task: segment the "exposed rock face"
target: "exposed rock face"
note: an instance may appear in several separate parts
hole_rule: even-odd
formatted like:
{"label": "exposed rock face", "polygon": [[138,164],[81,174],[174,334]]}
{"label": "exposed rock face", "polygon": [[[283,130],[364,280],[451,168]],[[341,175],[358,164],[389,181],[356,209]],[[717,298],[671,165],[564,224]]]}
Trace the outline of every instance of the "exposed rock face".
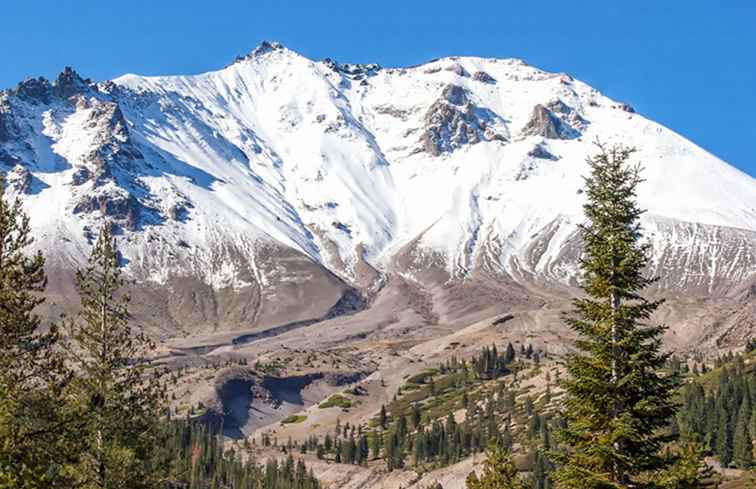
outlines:
{"label": "exposed rock face", "polygon": [[138,228],[141,211],[141,206],[134,196],[117,189],[92,195],[84,195],[80,201],[76,204],[72,210],[74,214],[99,212],[101,216],[105,216],[122,225],[129,230],[134,230]]}
{"label": "exposed rock face", "polygon": [[490,75],[487,72],[483,71],[478,71],[473,74],[472,78],[477,81],[479,81],[483,83],[492,84],[496,83],[496,80]]}
{"label": "exposed rock face", "polygon": [[250,53],[244,56],[238,56],[235,58],[235,62],[245,61],[257,57],[276,51],[282,50],[283,46],[279,43],[274,41],[262,41],[258,46],[253,49]]}
{"label": "exposed rock face", "polygon": [[78,171],[74,179],[74,184],[81,184],[83,180],[89,178],[98,186],[113,178],[114,165],[127,170],[132,166],[134,162],[143,159],[141,152],[132,144],[125,119],[117,103],[94,100],[90,105],[91,109],[87,121],[87,126],[97,133],[94,148],[84,158],[82,162],[87,169]]}
{"label": "exposed rock face", "polygon": [[18,84],[13,93],[23,99],[31,103],[49,103],[52,91],[52,88],[48,80],[43,77],[39,77],[37,78],[30,78]]}
{"label": "exposed rock face", "polygon": [[91,81],[83,79],[70,67],[65,67],[52,84],[45,77],[30,78],[18,84],[16,88],[11,92],[24,100],[34,104],[49,104],[53,98],[57,98],[66,99],[74,95],[83,93],[95,88]]}
{"label": "exposed rock face", "polygon": [[626,112],[631,113],[635,113],[635,109],[629,104],[625,103],[621,103],[613,106],[613,107]]}
{"label": "exposed rock face", "polygon": [[468,77],[470,76],[468,72],[460,65],[456,63],[446,68],[446,71],[448,71],[452,72],[461,77]]}
{"label": "exposed rock face", "polygon": [[539,104],[534,107],[533,114],[530,120],[524,128],[522,132],[523,136],[540,136],[552,139],[560,139],[560,130],[561,122],[547,109],[542,105]]}
{"label": "exposed rock face", "polygon": [[[399,69],[310,61],[275,43],[263,43],[240,65],[197,76],[167,77],[128,76],[95,85],[67,68],[52,83],[34,78],[0,94],[0,170],[11,173],[7,182],[30,208],[32,227],[51,264],[68,274],[81,261],[99,227],[111,221],[117,228],[127,276],[134,280],[139,314],[153,329],[184,333],[280,327],[326,319],[332,310],[370,317],[376,301],[384,300],[387,317],[394,314],[393,299],[414,301],[411,314],[400,321],[451,325],[448,318],[477,317],[530,303],[524,286],[571,288],[578,273],[579,244],[573,235],[582,218],[584,157],[593,150],[590,140],[624,141],[645,149],[642,158],[650,177],[638,199],[651,215],[670,219],[646,233],[653,242],[654,273],[669,278],[658,283],[659,291],[717,298],[756,275],[755,236],[741,231],[756,231],[756,183],[700,148],[565,75],[548,73],[515,60],[445,58],[422,66]],[[59,304],[70,304],[69,280],[60,280]],[[524,129],[510,145],[510,128]],[[396,339],[390,327],[374,334]]]}
{"label": "exposed rock face", "polygon": [[504,140],[502,136],[496,133],[489,127],[489,123],[493,122],[493,117],[488,111],[477,108],[470,100],[465,89],[457,85],[449,84],[443,90],[440,99],[433,103],[426,113],[424,120],[425,129],[421,139],[423,150],[434,156],[449,152],[468,144],[475,144],[483,140]]}
{"label": "exposed rock face", "polygon": [[381,66],[377,64],[341,64],[330,58],[326,58],[322,61],[327,67],[336,72],[346,76],[354,80],[362,80],[363,78],[373,76],[381,70]]}
{"label": "exposed rock face", "polygon": [[560,100],[555,100],[546,105],[537,104],[534,108],[531,118],[520,133],[524,136],[540,136],[550,139],[573,139],[579,136],[586,123],[578,113],[573,109]]}
{"label": "exposed rock face", "polygon": [[7,175],[7,185],[11,188],[18,194],[27,194],[31,193],[32,180],[32,176],[28,169],[20,165],[16,165]]}
{"label": "exposed rock face", "polygon": [[527,154],[525,159],[520,163],[519,168],[515,176],[515,181],[520,181],[525,180],[534,175],[536,175],[541,164],[545,161],[557,161],[559,158],[551,153],[544,144],[538,143]]}
{"label": "exposed rock face", "polygon": [[231,368],[222,372],[215,380],[215,395],[209,401],[210,410],[205,415],[208,421],[223,419],[224,434],[232,438],[242,438],[253,429],[269,424],[305,407],[312,405],[328,394],[360,380],[366,376],[363,372],[315,372],[307,374],[284,377],[271,376],[247,369]]}
{"label": "exposed rock face", "polygon": [[63,71],[57,77],[52,87],[52,93],[56,96],[62,98],[68,98],[74,95],[88,91],[92,82],[89,80],[85,80],[80,77],[77,72],[70,67],[65,67]]}
{"label": "exposed rock face", "polygon": [[533,149],[528,152],[528,156],[534,158],[550,160],[554,161],[558,159],[556,156],[549,152],[545,146],[541,144],[536,144]]}
{"label": "exposed rock face", "polygon": [[7,101],[3,99],[0,93],[0,143],[8,142],[10,140],[13,126],[13,122],[11,109]]}
{"label": "exposed rock face", "polygon": [[457,85],[450,84],[445,87],[442,93],[442,98],[454,105],[461,106],[467,105],[469,101],[465,89]]}

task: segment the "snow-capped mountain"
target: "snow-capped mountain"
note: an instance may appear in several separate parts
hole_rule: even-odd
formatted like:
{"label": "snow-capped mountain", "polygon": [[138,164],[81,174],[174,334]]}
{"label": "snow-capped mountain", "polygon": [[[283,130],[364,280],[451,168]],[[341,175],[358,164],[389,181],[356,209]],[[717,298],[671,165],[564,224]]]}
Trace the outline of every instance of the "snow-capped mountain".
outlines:
{"label": "snow-capped mountain", "polygon": [[[473,283],[485,276],[516,287],[540,286],[555,290],[576,284],[577,225],[582,219],[582,178],[595,140],[636,146],[646,181],[639,190],[646,232],[653,245],[652,272],[662,276],[659,286],[669,294],[727,297],[756,278],[756,181],[671,131],[566,74],[544,72],[520,60],[451,57],[408,68],[340,64],[332,60],[312,61],[276,43],[264,43],[223,69],[198,75],[149,77],[130,75],[95,84],[68,68],[53,82],[31,78],[0,94],[0,161],[11,193],[21,196],[32,218],[38,246],[47,251],[49,268],[63,277],[85,258],[97,229],[105,220],[116,225],[127,271],[138,285],[137,299],[163,329],[222,328],[277,324],[320,317],[341,307],[364,307],[392,274],[429,290],[456,282]],[[70,288],[64,279],[53,281],[51,293],[65,295]]]}

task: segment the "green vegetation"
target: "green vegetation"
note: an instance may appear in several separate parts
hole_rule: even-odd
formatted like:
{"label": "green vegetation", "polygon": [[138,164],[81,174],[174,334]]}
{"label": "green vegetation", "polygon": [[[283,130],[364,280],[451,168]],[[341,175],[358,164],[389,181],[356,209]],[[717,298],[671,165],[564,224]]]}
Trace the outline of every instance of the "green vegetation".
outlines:
{"label": "green vegetation", "polygon": [[155,454],[160,466],[166,468],[165,485],[160,487],[173,488],[224,489],[228,488],[239,489],[319,489],[320,485],[310,469],[309,471],[302,460],[295,461],[290,454],[284,461],[269,460],[264,464],[259,464],[251,454],[243,455],[242,450],[227,446],[222,434],[203,423],[186,421],[174,421],[166,424],[159,435],[160,450]]}
{"label": "green vegetation", "polygon": [[304,422],[307,418],[307,416],[305,415],[289,415],[281,421],[281,424],[296,424]]}
{"label": "green vegetation", "polygon": [[484,464],[483,472],[480,478],[473,471],[469,474],[466,480],[466,485],[468,489],[525,489],[528,487],[523,480],[519,477],[517,468],[510,458],[509,454],[500,447],[496,445],[492,445],[486,452],[486,460]]}
{"label": "green vegetation", "polygon": [[130,297],[119,293],[123,286],[114,239],[108,227],[103,227],[86,267],[76,274],[76,284],[81,300],[82,312],[66,325],[72,344],[66,346],[66,360],[78,375],[67,385],[67,402],[81,417],[82,421],[77,430],[79,445],[79,459],[72,467],[73,478],[81,485],[95,487],[115,487],[146,488],[157,486],[161,478],[160,467],[151,464],[155,438],[160,421],[158,414],[163,404],[162,393],[156,377],[147,375],[148,363],[144,359],[153,346],[141,330],[131,330],[127,305]]}
{"label": "green vegetation", "polygon": [[319,405],[319,409],[325,409],[333,407],[338,407],[344,409],[350,408],[353,404],[352,400],[342,395],[338,394],[331,395],[327,400]]}
{"label": "green vegetation", "polygon": [[[703,456],[714,455],[723,466],[753,469],[756,426],[756,341],[748,339],[745,355],[729,354],[710,362],[700,356],[683,359],[660,353],[662,327],[646,324],[659,302],[646,301],[639,293],[653,281],[643,276],[647,247],[640,244],[639,210],[634,201],[639,169],[626,165],[632,150],[617,146],[593,158],[587,185],[584,272],[586,297],[576,301],[569,324],[578,335],[578,351],[564,358],[569,377],[561,380],[546,352],[525,344],[487,345],[469,359],[454,358],[407,378],[395,396],[367,425],[337,424],[323,439],[311,435],[303,444],[290,441],[284,445],[264,434],[262,446],[280,448],[287,456],[284,462],[257,463],[252,451],[228,445],[217,428],[189,420],[205,407],[188,406],[187,420],[173,420],[165,402],[166,382],[147,360],[153,346],[141,330],[131,324],[114,238],[107,226],[102,229],[87,266],[75,276],[83,312],[62,324],[69,335],[62,341],[57,325],[44,330],[34,310],[43,303],[38,294],[45,286],[44,261],[40,254],[25,254],[32,241],[28,220],[18,202],[7,204],[0,181],[0,475],[0,489],[100,489],[122,487],[141,489],[316,489],[320,485],[302,461],[295,461],[291,451],[314,452],[319,459],[365,466],[376,462],[390,471],[408,467],[420,473],[453,464],[487,449],[487,458],[482,475],[467,477],[469,489],[508,488],[699,488],[714,480]],[[319,407],[349,409],[365,391],[357,387],[327,398]],[[255,364],[257,371],[278,374],[282,363]],[[294,414],[282,420],[282,424],[303,423],[308,417]],[[545,390],[532,386],[535,376],[545,377]]]}
{"label": "green vegetation", "polygon": [[314,489],[320,486],[301,461],[296,463],[290,457],[282,465],[272,461],[263,466],[234,450],[226,450],[221,435],[198,423],[171,421],[165,400],[166,381],[146,359],[154,347],[143,332],[131,324],[115,241],[108,225],[102,228],[87,265],[77,272],[75,286],[81,298],[81,313],[63,322],[68,335],[63,341],[56,325],[44,329],[33,310],[44,302],[39,295],[46,284],[42,254],[27,255],[27,248],[33,243],[28,220],[18,201],[8,204],[4,194],[5,184],[0,180],[0,366],[0,489],[199,489],[222,488]]}
{"label": "green vegetation", "polygon": [[588,223],[581,228],[585,254],[580,263],[583,274],[583,288],[587,297],[573,300],[574,310],[567,323],[578,336],[576,344],[579,352],[567,355],[565,363],[569,376],[564,383],[566,394],[563,404],[566,423],[558,435],[564,449],[554,455],[559,465],[554,477],[560,487],[580,489],[638,486],[669,467],[672,462],[660,449],[673,439],[673,434],[662,431],[675,412],[674,395],[677,377],[659,374],[669,356],[661,351],[661,340],[666,328],[645,323],[663,301],[648,301],[639,293],[655,280],[643,276],[650,244],[641,244],[642,231],[638,220],[643,212],[636,204],[637,185],[641,182],[640,167],[628,164],[634,149],[618,146],[609,149],[599,146],[600,152],[588,161],[592,173],[585,179],[586,199],[584,210]]}
{"label": "green vegetation", "polygon": [[722,465],[746,469],[754,466],[753,441],[756,437],[756,370],[752,367],[756,359],[752,352],[746,355],[730,356],[730,363],[722,364],[721,359],[716,362],[720,366],[709,372],[696,377],[681,388],[681,407],[675,418],[674,426],[682,437],[701,440],[705,451],[716,456]]}

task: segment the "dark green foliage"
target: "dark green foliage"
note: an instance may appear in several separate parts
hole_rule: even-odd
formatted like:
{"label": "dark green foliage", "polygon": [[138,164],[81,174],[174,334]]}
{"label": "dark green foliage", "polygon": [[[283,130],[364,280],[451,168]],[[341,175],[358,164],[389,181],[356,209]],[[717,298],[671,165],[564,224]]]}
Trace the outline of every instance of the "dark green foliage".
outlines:
{"label": "dark green foliage", "polygon": [[382,429],[386,429],[387,423],[387,414],[386,410],[385,405],[381,405],[379,416],[379,425]]}
{"label": "dark green foliage", "polygon": [[60,407],[62,389],[69,378],[56,347],[58,336],[55,326],[42,333],[40,318],[33,311],[44,301],[39,294],[45,287],[44,260],[40,252],[29,254],[33,241],[29,218],[23,211],[20,200],[8,202],[5,195],[5,180],[0,176],[0,488],[46,488],[67,487],[70,481],[60,469],[71,460],[73,438],[68,434],[79,420]]}
{"label": "dark green foliage", "polygon": [[483,469],[483,472],[479,478],[473,471],[469,474],[466,480],[466,485],[467,489],[525,489],[526,485],[523,480],[519,477],[517,469],[512,461],[508,452],[503,448],[493,443],[486,452],[487,456]]}
{"label": "dark green foliage", "polygon": [[[508,364],[513,360],[513,353],[511,360],[508,352],[499,353],[496,346],[492,345],[491,347],[484,347],[480,355],[473,357],[471,362],[475,371],[481,379],[494,379],[509,373]],[[511,344],[508,346],[511,348]],[[532,353],[532,345],[531,350]]]}
{"label": "dark green foliage", "polygon": [[674,454],[670,454],[669,460],[674,461],[670,468],[661,474],[657,481],[659,487],[672,489],[700,489],[719,486],[714,479],[714,470],[704,461],[705,450],[703,445],[693,439],[684,439]]}
{"label": "dark green foliage", "polygon": [[301,460],[295,461],[291,455],[282,461],[272,460],[260,465],[250,454],[243,455],[241,451],[226,447],[221,431],[199,422],[189,421],[174,421],[163,425],[159,435],[159,448],[154,455],[158,465],[167,467],[168,473],[166,487],[185,489],[319,489],[319,483]]}
{"label": "dark green foliage", "polygon": [[80,414],[85,423],[79,434],[81,442],[79,460],[73,470],[77,478],[85,488],[129,487],[134,489],[156,487],[160,480],[160,468],[149,465],[162,406],[159,386],[154,376],[147,374],[148,363],[143,359],[153,346],[141,330],[132,328],[129,321],[128,296],[120,293],[123,283],[114,239],[107,225],[101,231],[86,267],[76,273],[76,285],[81,298],[81,313],[67,324],[72,343],[67,347],[69,361],[77,373],[77,377],[67,388],[68,400]]}
{"label": "dark green foliage", "polygon": [[5,198],[5,180],[3,176],[0,181],[0,371],[9,385],[24,387],[46,376],[45,372],[57,358],[48,356],[51,344],[57,340],[57,331],[54,327],[49,333],[40,333],[41,320],[33,311],[45,300],[38,294],[43,291],[46,283],[44,268],[44,259],[40,251],[30,255],[29,248],[33,242],[29,219],[22,209],[21,201],[17,199],[10,203]]}
{"label": "dark green foliage", "polygon": [[750,468],[753,463],[753,448],[751,435],[749,431],[749,425],[752,412],[751,408],[750,395],[744,395],[735,422],[735,427],[733,441],[733,459],[737,467],[744,469]]}
{"label": "dark green foliage", "polygon": [[744,369],[742,357],[730,357],[729,363],[719,367],[719,371],[712,374],[717,376],[712,386],[707,390],[701,382],[692,382],[682,387],[680,394],[682,405],[675,419],[674,426],[683,438],[696,438],[702,440],[705,450],[715,455],[722,465],[727,466],[733,463],[739,468],[747,468],[753,465],[752,448],[753,450],[754,426],[753,407],[756,403],[756,373]]}
{"label": "dark green foliage", "polygon": [[584,210],[588,223],[581,228],[585,254],[580,263],[583,274],[583,288],[587,296],[574,301],[575,311],[566,321],[578,336],[576,344],[579,352],[567,356],[565,363],[570,378],[563,382],[566,393],[564,404],[566,428],[561,431],[560,438],[566,451],[557,455],[560,465],[555,477],[561,487],[587,489],[593,488],[624,487],[640,479],[643,473],[662,469],[669,464],[659,451],[671,437],[661,431],[675,411],[673,396],[677,381],[675,377],[659,375],[668,357],[660,351],[664,327],[645,324],[662,301],[647,301],[638,293],[654,281],[643,274],[649,245],[640,243],[642,235],[639,220],[643,211],[636,205],[636,190],[641,180],[639,167],[629,165],[628,161],[634,150],[619,145],[609,149],[599,146],[600,152],[588,161],[592,173],[585,180],[586,200]]}

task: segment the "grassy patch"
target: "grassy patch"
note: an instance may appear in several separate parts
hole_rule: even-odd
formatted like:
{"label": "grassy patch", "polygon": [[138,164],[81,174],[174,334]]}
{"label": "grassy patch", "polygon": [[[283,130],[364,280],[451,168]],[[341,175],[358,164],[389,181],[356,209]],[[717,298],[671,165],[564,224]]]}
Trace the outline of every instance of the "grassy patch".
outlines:
{"label": "grassy patch", "polygon": [[342,395],[338,394],[334,394],[327,400],[319,405],[319,409],[324,409],[332,407],[339,407],[343,409],[347,409],[353,406],[352,401],[348,398]]}
{"label": "grassy patch", "polygon": [[307,416],[305,415],[290,415],[282,420],[280,424],[295,424],[304,422],[307,418]]}

